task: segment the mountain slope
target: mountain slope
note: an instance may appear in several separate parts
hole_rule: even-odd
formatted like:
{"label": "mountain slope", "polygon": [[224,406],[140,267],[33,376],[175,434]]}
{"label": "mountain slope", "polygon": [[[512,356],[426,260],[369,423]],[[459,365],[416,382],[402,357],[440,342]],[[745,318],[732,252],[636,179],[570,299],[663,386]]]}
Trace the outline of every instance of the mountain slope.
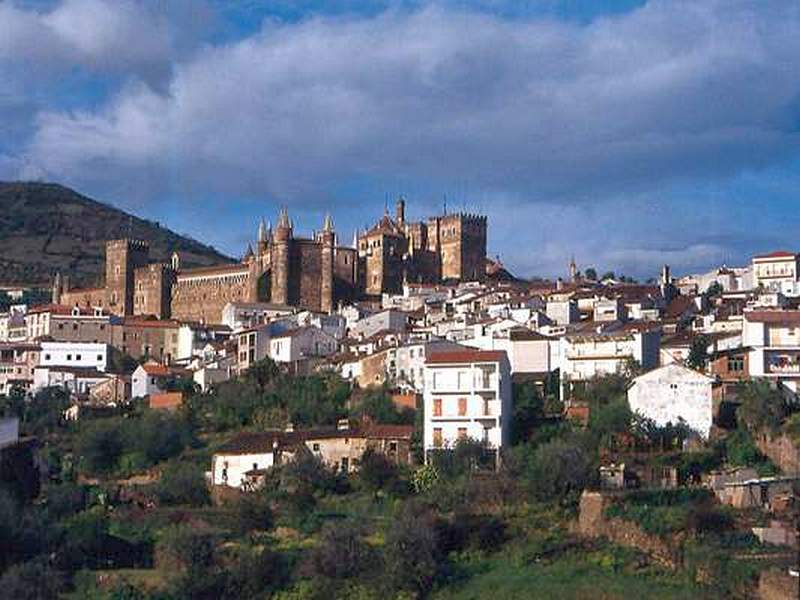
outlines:
{"label": "mountain slope", "polygon": [[22,182],[0,182],[0,284],[49,284],[57,271],[70,276],[72,283],[80,285],[94,285],[100,281],[104,267],[104,245],[106,240],[127,237],[146,240],[150,245],[150,255],[153,260],[167,260],[174,249],[180,251],[183,266],[203,266],[227,262],[231,260],[211,247],[161,227],[157,223],[135,217],[113,207],[83,196],[72,190],[57,184]]}

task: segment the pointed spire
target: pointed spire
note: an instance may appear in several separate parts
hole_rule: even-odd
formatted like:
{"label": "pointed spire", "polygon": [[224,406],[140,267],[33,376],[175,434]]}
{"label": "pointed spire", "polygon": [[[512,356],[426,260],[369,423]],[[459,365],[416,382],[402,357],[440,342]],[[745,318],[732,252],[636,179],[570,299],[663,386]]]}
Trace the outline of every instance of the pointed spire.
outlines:
{"label": "pointed spire", "polygon": [[333,232],[333,222],[330,213],[326,213],[325,220],[324,218],[323,231],[326,232]]}
{"label": "pointed spire", "polygon": [[245,253],[245,254],[243,258],[246,259],[252,258],[254,255],[252,246],[249,242]]}
{"label": "pointed spire", "polygon": [[279,216],[277,227],[280,229],[287,229],[291,228],[291,225],[288,214],[288,211],[286,207],[282,207]]}
{"label": "pointed spire", "polygon": [[266,224],[263,218],[262,218],[259,224],[258,229],[258,235],[257,240],[259,243],[263,243],[267,241],[267,231]]}
{"label": "pointed spire", "polygon": [[359,248],[358,247],[358,238],[359,232],[357,227],[354,231],[353,235],[353,239],[352,246],[355,249]]}

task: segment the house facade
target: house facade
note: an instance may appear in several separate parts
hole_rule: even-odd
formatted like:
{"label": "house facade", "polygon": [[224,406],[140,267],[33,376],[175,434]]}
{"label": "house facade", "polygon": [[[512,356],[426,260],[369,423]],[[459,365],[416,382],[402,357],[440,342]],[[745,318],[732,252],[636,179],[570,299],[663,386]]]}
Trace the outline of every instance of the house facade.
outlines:
{"label": "house facade", "polygon": [[506,353],[502,351],[463,350],[440,352],[427,357],[425,368],[424,415],[424,447],[426,458],[429,452],[453,447],[460,439],[469,438],[484,444],[496,453],[509,444],[512,407],[512,389],[510,365]]}

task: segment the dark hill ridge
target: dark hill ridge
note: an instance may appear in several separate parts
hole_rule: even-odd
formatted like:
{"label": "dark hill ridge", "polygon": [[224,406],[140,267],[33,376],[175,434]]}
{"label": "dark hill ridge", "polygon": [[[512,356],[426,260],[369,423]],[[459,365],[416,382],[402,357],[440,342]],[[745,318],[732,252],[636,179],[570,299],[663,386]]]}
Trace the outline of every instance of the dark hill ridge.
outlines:
{"label": "dark hill ridge", "polygon": [[151,259],[155,261],[166,261],[174,250],[180,252],[183,266],[203,266],[231,262],[230,258],[223,255],[211,247],[163,228],[157,223],[136,217],[103,203],[95,201],[59,184],[24,182],[0,182],[0,285],[32,284],[49,284],[57,271],[70,276],[73,285],[95,285],[101,281],[104,268],[104,245],[106,240],[127,237],[141,239],[149,242]]}

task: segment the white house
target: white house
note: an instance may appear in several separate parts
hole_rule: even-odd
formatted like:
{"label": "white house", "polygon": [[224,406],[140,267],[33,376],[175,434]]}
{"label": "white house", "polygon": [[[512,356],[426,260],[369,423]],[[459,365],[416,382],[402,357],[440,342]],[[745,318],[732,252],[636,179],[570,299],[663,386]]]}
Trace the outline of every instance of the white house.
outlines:
{"label": "white house", "polygon": [[316,327],[300,327],[273,336],[269,341],[269,357],[276,362],[292,362],[306,358],[328,356],[338,351],[338,343],[336,339]]}
{"label": "white house", "polygon": [[800,388],[800,310],[749,310],[744,312],[744,320],[742,336],[742,345],[750,348],[748,360],[749,376],[754,377],[765,377],[780,382],[796,393]]}
{"label": "white house", "polygon": [[796,284],[798,280],[798,254],[781,250],[767,254],[755,256],[752,261],[753,277],[753,283],[755,287],[761,286],[767,290],[789,292],[787,295],[794,295]]}
{"label": "white house", "polygon": [[631,410],[653,420],[659,427],[669,423],[676,424],[682,421],[706,440],[712,427],[713,411],[712,389],[714,380],[706,375],[679,364],[669,364],[646,373],[634,379],[628,391],[628,400]]}
{"label": "white house", "polygon": [[285,439],[291,436],[279,431],[273,432],[243,432],[219,448],[212,457],[212,469],[210,478],[213,485],[226,486],[241,489],[247,478],[247,473],[266,469],[271,467],[279,461],[279,453]]}
{"label": "white house", "polygon": [[69,342],[41,342],[40,365],[44,367],[66,367],[95,369],[102,372],[106,371],[109,353],[109,344],[101,343]]}
{"label": "white house", "polygon": [[490,449],[499,450],[509,444],[512,407],[512,387],[509,361],[505,351],[462,350],[440,352],[427,356],[425,368],[424,414],[424,449],[427,457],[429,451],[453,446],[461,438],[471,438],[485,443]]}
{"label": "white house", "polygon": [[659,365],[660,329],[644,323],[630,322],[624,325],[612,323],[605,326],[588,323],[578,331],[569,333],[560,339],[558,350],[558,360],[562,377],[562,392],[568,392],[566,388],[576,382],[587,381],[595,377],[623,371],[628,361],[635,360],[643,369],[650,369]]}
{"label": "white house", "polygon": [[32,392],[48,387],[61,387],[73,394],[88,395],[90,389],[94,386],[107,380],[109,376],[93,368],[79,367],[65,367],[53,366],[45,367],[39,366],[34,369]]}
{"label": "white house", "polygon": [[164,391],[162,387],[164,381],[170,374],[170,370],[166,367],[157,363],[149,362],[139,366],[131,376],[131,393],[133,398],[142,398],[154,394],[160,393]]}

